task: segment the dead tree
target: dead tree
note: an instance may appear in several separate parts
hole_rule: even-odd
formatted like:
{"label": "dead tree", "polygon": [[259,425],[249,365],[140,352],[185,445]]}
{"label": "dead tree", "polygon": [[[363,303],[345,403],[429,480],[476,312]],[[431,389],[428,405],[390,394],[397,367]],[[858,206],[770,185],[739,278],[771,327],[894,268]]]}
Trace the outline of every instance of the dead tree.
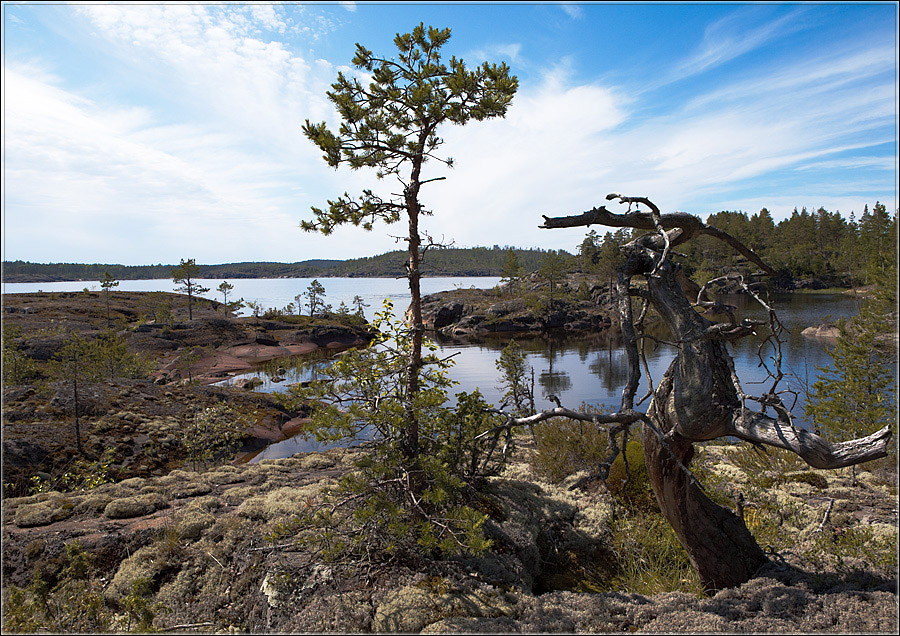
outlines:
{"label": "dead tree", "polygon": [[[718,306],[707,298],[706,288],[694,284],[671,258],[673,248],[703,234],[723,240],[770,276],[776,274],[754,252],[726,233],[702,223],[696,216],[679,212],[664,214],[649,199],[611,194],[606,197],[628,205],[626,213],[614,214],[602,206],[580,215],[545,219],[542,229],[598,225],[649,230],[621,248],[625,261],[618,269],[616,286],[623,339],[627,355],[628,375],[618,412],[600,416],[584,414],[560,406],[525,418],[509,418],[505,429],[561,416],[608,426],[612,454],[594,477],[605,478],[618,449],[615,436],[640,422],[646,464],[658,503],[685,548],[707,591],[736,586],[750,579],[768,559],[739,516],[709,499],[689,470],[695,443],[729,436],[794,452],[815,468],[840,468],[884,457],[891,434],[889,426],[868,437],[837,444],[793,425],[789,409],[782,402],[777,384],[781,381],[777,315],[769,308],[769,321],[742,321],[710,322],[699,311]],[[641,328],[648,308],[652,307],[668,327],[677,355],[656,387],[650,386],[651,401],[645,412],[637,411],[635,401],[641,375],[640,339],[646,337]],[[744,393],[725,344],[767,330],[775,338],[771,388],[760,397]],[[631,298],[640,298],[643,304],[636,318]],[[635,203],[645,205],[650,211],[631,211]],[[763,301],[741,280],[737,281],[760,302]]]}

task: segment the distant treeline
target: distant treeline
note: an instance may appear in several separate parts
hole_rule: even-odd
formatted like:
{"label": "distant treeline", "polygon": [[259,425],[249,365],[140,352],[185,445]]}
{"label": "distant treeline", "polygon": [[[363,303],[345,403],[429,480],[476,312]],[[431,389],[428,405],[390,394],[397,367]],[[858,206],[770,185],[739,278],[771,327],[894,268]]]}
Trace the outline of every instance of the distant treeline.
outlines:
{"label": "distant treeline", "polygon": [[[310,260],[292,263],[264,262],[249,262],[208,265],[198,264],[200,279],[349,277],[397,277],[405,275],[406,251],[393,251],[381,255],[345,260]],[[2,282],[94,281],[103,278],[106,272],[115,280],[171,279],[173,265],[155,265],[135,266],[114,264],[36,263],[21,261],[3,261]],[[433,249],[428,251],[423,267],[425,276],[500,276],[510,248],[514,250],[522,267],[529,272],[537,270],[546,250],[502,247],[496,245],[491,247]]]}
{"label": "distant treeline", "polygon": [[[847,287],[871,284],[874,275],[884,275],[897,260],[897,217],[888,213],[884,205],[876,203],[872,209],[867,205],[859,219],[852,215],[847,220],[838,213],[819,208],[813,212],[795,209],[789,217],[776,224],[766,207],[752,215],[737,211],[724,211],[708,216],[706,223],[727,232],[752,249],[779,274],[779,284],[789,289],[793,287]],[[702,236],[676,248],[681,255],[677,257],[694,279],[702,282],[729,272],[751,273],[759,269],[727,244],[710,236]],[[618,246],[632,239],[636,233],[623,230],[602,235],[592,229],[578,248],[578,257],[572,267],[598,275],[603,279],[612,276],[621,259]]]}

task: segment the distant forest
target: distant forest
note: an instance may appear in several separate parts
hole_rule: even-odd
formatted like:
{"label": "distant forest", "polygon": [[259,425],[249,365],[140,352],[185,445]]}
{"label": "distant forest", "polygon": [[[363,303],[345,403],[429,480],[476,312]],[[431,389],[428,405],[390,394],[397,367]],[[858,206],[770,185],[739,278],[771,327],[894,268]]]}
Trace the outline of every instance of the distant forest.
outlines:
{"label": "distant forest", "polygon": [[[849,219],[821,208],[813,212],[795,209],[789,217],[776,224],[766,207],[751,216],[743,212],[724,211],[709,216],[705,222],[729,233],[750,247],[777,271],[782,285],[846,287],[869,284],[873,272],[884,272],[895,264],[897,257],[897,217],[888,213],[884,205],[876,203],[872,209],[867,205],[859,219],[851,214]],[[600,234],[592,228],[571,255],[565,251],[503,247],[446,248],[429,250],[422,269],[425,276],[508,276],[511,250],[522,275],[537,271],[549,253],[560,255],[567,271],[582,271],[605,279],[613,273],[619,260],[618,246],[634,237],[625,230]],[[393,251],[381,255],[344,260],[309,260],[295,263],[251,262],[199,266],[199,279],[352,277],[399,277],[405,274],[406,251]],[[45,282],[101,279],[106,271],[115,280],[170,279],[173,265],[128,266],[112,264],[34,263],[16,261],[2,263],[3,282]],[[709,237],[701,237],[679,248],[683,255],[679,259],[695,279],[702,282],[727,271],[752,272],[746,260],[724,243]]]}
{"label": "distant forest", "polygon": [[[851,214],[849,219],[821,208],[813,212],[795,209],[790,216],[776,224],[766,207],[750,216],[743,212],[723,211],[708,217],[706,223],[727,232],[752,249],[779,274],[779,286],[788,289],[795,287],[819,288],[826,287],[848,287],[871,284],[874,275],[885,275],[897,262],[897,217],[888,213],[884,205],[877,203],[872,209],[867,205],[859,219]],[[723,242],[706,235],[675,249],[682,254],[676,258],[696,281],[702,282],[729,272],[750,273],[759,269]],[[618,245],[631,240],[634,236],[624,230],[603,235],[590,231],[578,249],[578,268],[605,278],[612,275],[619,260]]]}
{"label": "distant forest", "polygon": [[[352,277],[396,277],[405,276],[406,251],[393,251],[381,255],[344,260],[310,260],[292,263],[264,262],[249,262],[209,265],[198,264],[200,279]],[[171,278],[172,265],[129,266],[116,264],[36,263],[21,261],[3,261],[2,282],[25,282],[86,281],[100,280],[106,272],[115,280],[161,279]],[[500,276],[509,250],[514,251],[521,266],[528,272],[537,270],[547,250],[502,247],[497,245],[490,247],[432,249],[428,251],[423,267],[425,276]],[[561,255],[571,257],[568,253],[561,251]]]}

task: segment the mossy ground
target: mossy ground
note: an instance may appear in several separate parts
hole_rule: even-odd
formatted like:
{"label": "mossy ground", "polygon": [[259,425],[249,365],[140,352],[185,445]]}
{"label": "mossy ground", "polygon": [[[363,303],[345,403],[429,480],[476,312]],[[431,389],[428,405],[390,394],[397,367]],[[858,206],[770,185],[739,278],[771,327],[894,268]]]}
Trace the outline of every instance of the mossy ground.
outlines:
{"label": "mossy ground", "polygon": [[[829,484],[825,491],[802,480],[781,479],[772,487],[751,490],[759,474],[748,475],[732,456],[746,452],[722,445],[707,445],[697,462],[703,476],[726,475],[710,489],[730,485],[752,495],[756,505],[750,528],[777,551],[771,566],[743,587],[704,597],[676,565],[678,546],[665,538],[666,528],[612,498],[603,485],[569,491],[584,470],[551,484],[534,474],[529,458],[530,436],[524,436],[514,461],[489,484],[491,550],[479,556],[412,562],[328,560],[315,542],[295,543],[289,521],[299,512],[322,501],[324,490],[350,468],[355,451],[337,450],[240,466],[219,466],[200,472],[177,470],[165,476],[128,479],[79,493],[48,493],[8,500],[4,506],[4,601],[4,631],[91,623],[89,631],[119,631],[198,624],[192,631],[368,632],[663,631],[842,631],[849,624],[863,631],[891,632],[896,625],[896,514],[896,488],[862,471],[853,487],[848,473],[818,471]],[[135,518],[111,518],[103,512],[113,503],[137,499],[166,504]],[[33,506],[40,506],[47,525],[19,525]],[[828,522],[819,530],[829,498],[836,500]],[[53,521],[54,511],[66,509],[66,518]]]}

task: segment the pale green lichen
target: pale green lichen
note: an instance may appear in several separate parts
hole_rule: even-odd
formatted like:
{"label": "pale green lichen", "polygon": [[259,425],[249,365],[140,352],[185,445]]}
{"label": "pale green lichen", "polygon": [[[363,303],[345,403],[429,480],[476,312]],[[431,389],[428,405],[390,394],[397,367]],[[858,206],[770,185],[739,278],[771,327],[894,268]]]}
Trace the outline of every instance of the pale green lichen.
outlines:
{"label": "pale green lichen", "polygon": [[146,494],[111,500],[104,509],[104,515],[109,518],[114,519],[130,518],[150,514],[159,509],[167,507],[168,505],[163,496],[157,493]]}
{"label": "pale green lichen", "polygon": [[15,517],[15,523],[20,527],[33,527],[46,525],[67,519],[74,514],[75,504],[70,498],[58,496],[41,502],[17,506]]}

